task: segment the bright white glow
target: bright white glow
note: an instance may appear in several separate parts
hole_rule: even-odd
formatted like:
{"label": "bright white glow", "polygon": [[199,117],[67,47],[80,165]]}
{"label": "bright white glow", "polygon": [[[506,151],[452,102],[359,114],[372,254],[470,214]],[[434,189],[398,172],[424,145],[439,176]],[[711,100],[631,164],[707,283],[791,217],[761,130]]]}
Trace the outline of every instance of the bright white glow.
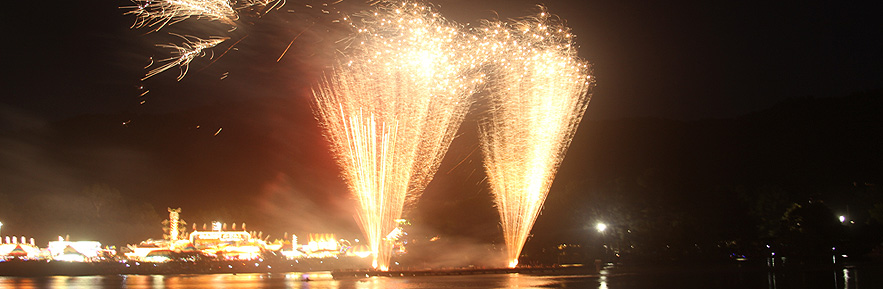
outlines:
{"label": "bright white glow", "polygon": [[846,221],[846,216],[842,215],[840,216],[839,217],[839,221],[842,223]]}
{"label": "bright white glow", "polygon": [[53,260],[57,261],[70,262],[86,262],[87,260],[84,255],[74,254],[64,254],[53,257]]}
{"label": "bright white glow", "polygon": [[[87,260],[93,258],[97,258],[98,254],[101,249],[101,243],[94,241],[78,241],[74,242],[64,241],[50,241],[48,244],[48,249],[53,259],[61,259],[69,261],[76,260]],[[74,252],[64,252],[67,247],[74,249],[78,254],[70,254]],[[82,257],[72,256],[70,255],[82,255]]]}
{"label": "bright white glow", "polygon": [[393,232],[406,204],[416,200],[433,177],[468,108],[467,98],[479,82],[469,78],[472,74],[463,71],[473,66],[472,59],[459,55],[468,52],[457,47],[462,34],[429,7],[415,2],[403,1],[400,3],[383,3],[375,5],[374,13],[362,13],[350,23],[355,35],[348,40],[351,44],[330,75],[324,79],[314,91],[317,114],[342,171],[342,175],[358,204],[357,219],[374,256],[373,267],[379,270],[387,270],[394,242],[384,238]]}
{"label": "bright white glow", "polygon": [[373,267],[382,270],[387,269],[393,243],[384,238],[395,229],[395,219],[399,218],[406,203],[417,198],[433,176],[469,105],[469,97],[486,84],[490,97],[490,110],[480,124],[480,136],[488,178],[500,216],[507,248],[508,266],[514,266],[546,197],[555,175],[588,104],[588,90],[592,83],[588,64],[578,58],[572,35],[562,23],[544,11],[536,17],[507,22],[489,21],[479,28],[466,31],[450,23],[426,6],[413,1],[390,1],[376,5],[374,11],[364,12],[348,20],[355,35],[340,42],[348,45],[332,74],[324,79],[314,91],[317,115],[331,144],[344,178],[359,205],[358,222],[374,255]]}
{"label": "bright white glow", "polygon": [[488,22],[477,30],[480,39],[478,43],[486,50],[486,64],[491,68],[488,89],[491,105],[486,118],[480,121],[480,138],[488,179],[501,220],[510,268],[518,257],[548,194],[554,178],[587,107],[589,100],[588,90],[591,85],[588,65],[579,58],[569,29],[544,11],[539,16],[504,22]]}
{"label": "bright white glow", "polygon": [[304,257],[304,254],[301,252],[297,250],[293,250],[289,251],[285,250],[281,250],[282,255],[288,259],[292,259]]}
{"label": "bright white glow", "polygon": [[179,229],[179,220],[181,208],[175,209],[168,208],[169,214],[169,238],[172,242],[178,239]]}
{"label": "bright white glow", "polygon": [[19,248],[26,253],[24,257],[29,258],[37,257],[41,255],[40,249],[32,245],[23,243],[22,244],[12,243],[8,243],[4,244],[0,244],[0,256],[9,256],[14,253],[12,252],[18,248]]}
{"label": "bright white glow", "polygon": [[602,233],[607,229],[607,225],[604,223],[597,223],[595,227],[597,231]]}
{"label": "bright white glow", "polygon": [[[230,245],[235,245],[248,243],[251,238],[250,233],[243,231],[222,231],[195,231],[190,234],[190,241],[196,248],[201,249],[209,247],[217,246],[221,244]],[[213,227],[215,226],[213,222]]]}

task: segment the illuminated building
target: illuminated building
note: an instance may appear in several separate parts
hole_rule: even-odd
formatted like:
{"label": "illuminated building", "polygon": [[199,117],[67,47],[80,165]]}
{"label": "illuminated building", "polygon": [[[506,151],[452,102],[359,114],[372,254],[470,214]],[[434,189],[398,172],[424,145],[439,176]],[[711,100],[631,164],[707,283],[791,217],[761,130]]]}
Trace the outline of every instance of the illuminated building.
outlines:
{"label": "illuminated building", "polygon": [[169,214],[169,218],[168,222],[169,226],[168,231],[168,237],[170,241],[174,241],[178,240],[179,232],[179,224],[184,222],[180,220],[180,216],[181,208],[175,209],[168,208]]}
{"label": "illuminated building", "polygon": [[[245,222],[240,226],[241,230],[236,230],[237,226],[233,225],[233,230],[228,231],[225,223],[215,221],[211,223],[210,227],[203,225],[202,230],[196,230],[197,226],[193,224],[193,231],[188,233],[184,231],[184,221],[180,219],[180,209],[169,209],[169,219],[163,222],[165,233],[163,240],[146,240],[137,245],[128,245],[129,252],[125,253],[127,259],[144,262],[164,262],[173,261],[182,256],[200,256],[204,258],[228,260],[252,260],[261,258],[264,252],[276,252],[289,259],[313,258],[317,259],[328,258],[338,258],[342,256],[364,258],[371,255],[370,249],[365,246],[352,246],[348,240],[337,240],[334,234],[310,234],[308,244],[298,244],[298,239],[296,235],[292,234],[290,242],[286,240],[277,240],[270,242],[261,239],[262,233],[253,234],[245,230]],[[388,237],[398,244],[403,232],[400,228],[393,231]]]}
{"label": "illuminated building", "polygon": [[316,258],[336,257],[340,252],[340,246],[334,234],[310,234],[310,242],[306,245],[305,250],[307,257]]}
{"label": "illuminated building", "polygon": [[[190,243],[198,250],[210,254],[216,255],[221,258],[230,259],[254,259],[258,258],[262,249],[266,243],[261,240],[252,238],[250,233],[243,231],[195,231],[190,234]],[[212,228],[216,228],[215,223]]]}
{"label": "illuminated building", "polygon": [[52,241],[48,243],[48,251],[51,259],[57,261],[81,262],[94,261],[98,260],[102,251],[101,244],[96,241],[75,241],[73,242],[64,240],[60,236],[58,241]]}
{"label": "illuminated building", "polygon": [[135,260],[144,261],[148,254],[154,251],[165,250],[169,247],[163,246],[152,240],[147,240],[142,242],[138,246],[130,245],[129,244],[128,249],[132,251],[124,254],[128,259]]}
{"label": "illuminated building", "polygon": [[6,240],[5,244],[0,238],[0,261],[13,258],[17,258],[26,260],[33,259],[38,259],[42,256],[40,249],[34,245],[34,239],[30,237],[30,243],[25,242],[26,238],[22,236],[19,243],[19,238],[6,236]]}

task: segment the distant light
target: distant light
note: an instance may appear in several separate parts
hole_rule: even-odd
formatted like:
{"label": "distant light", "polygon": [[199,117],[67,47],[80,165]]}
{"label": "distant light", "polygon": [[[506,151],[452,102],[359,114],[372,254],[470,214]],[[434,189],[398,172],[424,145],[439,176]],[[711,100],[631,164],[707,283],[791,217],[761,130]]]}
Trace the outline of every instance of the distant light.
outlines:
{"label": "distant light", "polygon": [[839,216],[839,221],[842,223],[846,221],[846,217],[844,215],[840,215],[842,216]]}
{"label": "distant light", "polygon": [[602,232],[603,233],[607,228],[608,227],[607,224],[603,223],[597,223],[595,227],[598,232]]}

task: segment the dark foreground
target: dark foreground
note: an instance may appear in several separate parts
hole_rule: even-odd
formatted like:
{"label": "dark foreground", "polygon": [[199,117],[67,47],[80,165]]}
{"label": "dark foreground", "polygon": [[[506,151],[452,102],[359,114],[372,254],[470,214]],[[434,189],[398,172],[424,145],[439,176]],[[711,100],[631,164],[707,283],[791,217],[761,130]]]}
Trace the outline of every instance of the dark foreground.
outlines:
{"label": "dark foreground", "polygon": [[461,268],[439,269],[405,270],[391,270],[387,271],[365,270],[334,270],[331,275],[336,279],[355,279],[371,277],[408,277],[433,276],[483,275],[498,274],[515,274],[546,275],[550,276],[559,275],[596,275],[600,272],[592,268],[577,266],[561,267],[557,266],[551,267],[529,267],[507,268]]}
{"label": "dark foreground", "polygon": [[218,261],[151,263],[124,262],[80,263],[33,261],[18,261],[0,262],[0,288],[255,288],[396,288],[400,289],[483,288],[589,288],[612,289],[663,288],[721,288],[725,289],[760,288],[815,288],[826,289],[863,288],[883,288],[883,263],[835,264],[820,266],[799,266],[770,268],[761,264],[697,264],[654,266],[610,266],[597,270],[594,266],[494,268],[473,268],[377,271],[356,269],[366,267],[355,260],[334,259],[302,261]]}
{"label": "dark foreground", "polygon": [[635,289],[656,288],[665,289],[720,288],[724,289],[763,288],[773,289],[804,288],[834,289],[851,288],[883,288],[881,266],[871,266],[821,270],[787,271],[741,270],[737,268],[642,268],[635,270],[611,268],[592,274],[564,275],[538,275],[522,273],[497,273],[466,275],[432,275],[385,277],[379,276],[340,279],[334,278],[330,272],[194,274],[141,275],[59,276],[19,277],[0,277],[0,288],[188,288],[192,289],[213,288],[276,288],[383,289],[387,288],[406,289],[483,288],[572,288]]}

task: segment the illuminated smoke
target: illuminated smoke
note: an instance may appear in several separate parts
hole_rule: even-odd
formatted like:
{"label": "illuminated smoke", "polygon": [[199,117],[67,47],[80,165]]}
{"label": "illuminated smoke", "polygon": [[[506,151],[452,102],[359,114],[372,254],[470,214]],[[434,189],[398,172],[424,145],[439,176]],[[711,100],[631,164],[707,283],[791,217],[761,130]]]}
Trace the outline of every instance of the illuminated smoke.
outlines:
{"label": "illuminated smoke", "polygon": [[[405,204],[416,199],[431,180],[468,107],[467,99],[481,82],[480,74],[466,72],[476,67],[475,59],[468,57],[462,46],[465,42],[459,28],[446,21],[429,7],[407,1],[400,3],[386,3],[377,5],[374,10],[355,15],[356,20],[344,18],[352,27],[355,36],[346,40],[349,46],[331,74],[325,78],[314,92],[316,99],[316,112],[342,171],[342,175],[358,204],[358,222],[370,245],[374,258],[374,268],[388,271],[393,241],[384,238],[396,229],[396,219],[400,218]],[[466,75],[478,75],[472,79]]]}
{"label": "illuminated smoke", "polygon": [[495,52],[491,54],[490,65],[493,69],[488,86],[491,104],[486,118],[480,120],[480,138],[488,178],[499,214],[507,248],[508,267],[516,267],[520,253],[545,200],[555,175],[587,106],[589,99],[588,90],[591,84],[588,65],[577,57],[572,35],[568,29],[544,12],[538,16],[507,22],[489,22],[477,30],[484,47]]}
{"label": "illuminated smoke", "polygon": [[[358,204],[358,222],[370,244],[376,269],[388,270],[392,243],[384,238],[395,229],[395,223],[408,203],[417,199],[432,178],[468,107],[468,99],[483,83],[486,76],[478,71],[488,71],[490,106],[487,117],[480,122],[482,149],[489,181],[501,219],[510,267],[514,266],[547,195],[558,168],[589,102],[588,91],[592,84],[588,65],[577,57],[570,30],[544,12],[536,17],[505,22],[489,21],[479,28],[467,31],[447,21],[428,6],[409,1],[369,1],[374,10],[343,18],[334,22],[348,24],[355,36],[339,41],[343,46],[338,62],[314,91],[316,112],[341,169],[342,175]],[[138,16],[133,27],[154,27],[153,31],[189,18],[213,20],[234,25],[241,7],[281,7],[285,2],[249,0],[239,2],[240,8],[233,7],[230,0],[139,0],[129,13]],[[186,41],[183,45],[158,45],[173,50],[172,57],[160,60],[161,65],[149,71],[143,80],[175,66],[181,66],[180,79],[185,76],[190,61],[229,38],[215,37],[206,40],[191,36],[179,36]]]}

